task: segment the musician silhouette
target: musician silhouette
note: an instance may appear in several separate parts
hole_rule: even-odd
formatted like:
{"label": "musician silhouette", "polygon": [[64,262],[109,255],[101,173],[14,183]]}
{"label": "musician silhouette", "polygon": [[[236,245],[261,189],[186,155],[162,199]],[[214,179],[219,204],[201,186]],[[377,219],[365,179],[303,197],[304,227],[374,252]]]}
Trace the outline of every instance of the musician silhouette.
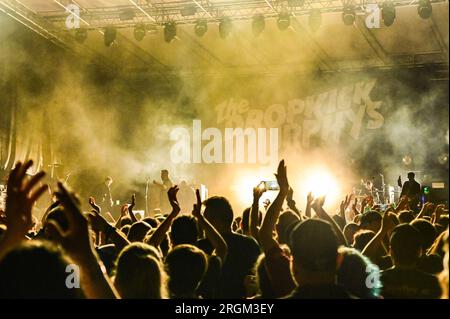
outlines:
{"label": "musician silhouette", "polygon": [[401,176],[399,176],[398,183],[398,185],[403,188],[402,189],[400,197],[401,196],[407,196],[409,203],[409,207],[414,210],[418,209],[418,204],[420,200],[421,185],[415,180],[415,173],[411,172],[409,172],[407,176],[408,176],[408,181],[404,182],[402,186],[401,181]]}

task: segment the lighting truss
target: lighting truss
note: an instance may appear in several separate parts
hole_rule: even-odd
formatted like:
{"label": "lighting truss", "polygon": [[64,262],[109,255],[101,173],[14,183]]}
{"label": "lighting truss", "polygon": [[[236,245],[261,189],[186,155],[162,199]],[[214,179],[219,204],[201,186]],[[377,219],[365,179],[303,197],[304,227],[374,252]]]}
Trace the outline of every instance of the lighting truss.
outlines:
{"label": "lighting truss", "polygon": [[[170,1],[164,0],[130,0],[130,5],[109,6],[90,8],[81,8],[81,18],[89,23],[87,29],[97,29],[112,25],[119,28],[133,26],[138,23],[144,23],[161,25],[170,21],[180,24],[195,24],[198,19],[205,19],[209,22],[217,22],[224,16],[237,20],[246,19],[250,20],[256,15],[263,15],[267,18],[277,16],[281,12],[287,12],[295,16],[307,15],[314,9],[320,9],[321,13],[342,12],[345,3],[350,2],[354,4],[356,14],[363,14],[367,5],[377,3],[381,6],[386,0],[305,0],[303,6],[290,6],[288,0],[238,0],[234,1],[216,0],[174,0]],[[62,8],[54,11],[40,11],[39,15],[47,20],[57,28],[64,28],[67,12]],[[419,0],[398,0],[394,2],[396,7],[413,7],[418,5]],[[129,20],[120,19],[121,13],[127,10],[133,10],[135,13],[133,18]],[[192,15],[182,15],[182,10],[189,6],[196,6],[198,10]],[[448,0],[434,0],[432,4],[448,2]],[[14,0],[4,0],[0,2],[16,3]]]}

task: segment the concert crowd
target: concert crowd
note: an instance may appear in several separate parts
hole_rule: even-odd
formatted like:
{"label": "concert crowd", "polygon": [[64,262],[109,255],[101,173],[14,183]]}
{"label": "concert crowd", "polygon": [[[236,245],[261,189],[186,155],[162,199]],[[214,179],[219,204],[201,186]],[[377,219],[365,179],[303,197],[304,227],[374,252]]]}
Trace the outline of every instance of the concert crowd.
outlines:
{"label": "concert crowd", "polygon": [[[66,183],[59,182],[45,213],[38,217],[33,213],[37,202],[50,189],[44,182],[44,171],[29,177],[26,172],[34,165],[32,161],[17,163],[5,181],[5,205],[0,211],[0,298],[97,299],[311,299],[448,299],[448,207],[443,203],[422,202],[416,197],[420,189],[410,173],[397,202],[387,205],[381,204],[370,195],[362,196],[347,195],[333,212],[324,210],[326,197],[315,197],[311,193],[300,199],[289,183],[288,162],[281,160],[274,174],[277,182],[276,197],[270,204],[260,200],[267,188],[262,184],[253,186],[253,202],[243,212],[233,211],[233,203],[223,196],[210,196],[202,200],[199,189],[195,190],[186,185],[171,185],[167,171],[161,171],[162,182],[153,182],[161,191],[161,207],[155,211],[135,214],[136,197],[132,196],[128,204],[122,206],[119,215],[111,214],[110,177],[105,180],[104,189],[88,198],[81,198]],[[179,200],[182,192],[192,192],[193,201]],[[306,201],[306,207],[299,207],[295,199]]]}

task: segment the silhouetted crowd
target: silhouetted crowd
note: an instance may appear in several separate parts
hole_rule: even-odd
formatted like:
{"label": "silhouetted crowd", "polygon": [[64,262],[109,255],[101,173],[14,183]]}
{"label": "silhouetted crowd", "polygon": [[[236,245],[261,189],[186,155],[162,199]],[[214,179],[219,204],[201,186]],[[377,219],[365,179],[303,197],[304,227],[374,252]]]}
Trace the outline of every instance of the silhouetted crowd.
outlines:
{"label": "silhouetted crowd", "polygon": [[[402,196],[395,205],[377,205],[371,196],[360,198],[349,195],[340,204],[335,214],[331,215],[324,208],[325,197],[314,197],[311,193],[307,195],[305,210],[297,207],[293,189],[289,186],[287,168],[283,159],[279,165],[275,174],[279,189],[275,199],[266,206],[259,202],[266,188],[256,185],[253,190],[253,203],[241,214],[233,211],[232,204],[223,196],[213,196],[202,201],[199,190],[192,208],[182,207],[191,214],[183,214],[177,197],[179,189],[176,185],[162,185],[170,206],[153,216],[139,216],[133,212],[137,200],[133,196],[116,219],[98,203],[94,197],[81,199],[66,185],[59,182],[51,203],[40,221],[32,213],[36,201],[49,189],[42,181],[46,173],[40,172],[30,177],[26,173],[33,162],[18,163],[8,176],[4,211],[0,210],[0,298],[73,298],[206,299],[227,298],[231,299],[258,298],[331,299],[448,298],[448,207],[427,202],[417,211],[411,208],[408,196]],[[90,211],[82,212],[80,200],[90,203]]]}

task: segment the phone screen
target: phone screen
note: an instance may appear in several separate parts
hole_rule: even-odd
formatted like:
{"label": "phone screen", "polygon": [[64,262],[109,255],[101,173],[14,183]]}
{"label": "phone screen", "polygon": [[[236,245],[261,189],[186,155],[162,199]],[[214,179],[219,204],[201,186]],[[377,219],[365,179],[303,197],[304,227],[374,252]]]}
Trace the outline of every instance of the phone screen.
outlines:
{"label": "phone screen", "polygon": [[280,189],[278,184],[277,181],[266,181],[264,182],[265,188],[268,191],[275,191]]}

